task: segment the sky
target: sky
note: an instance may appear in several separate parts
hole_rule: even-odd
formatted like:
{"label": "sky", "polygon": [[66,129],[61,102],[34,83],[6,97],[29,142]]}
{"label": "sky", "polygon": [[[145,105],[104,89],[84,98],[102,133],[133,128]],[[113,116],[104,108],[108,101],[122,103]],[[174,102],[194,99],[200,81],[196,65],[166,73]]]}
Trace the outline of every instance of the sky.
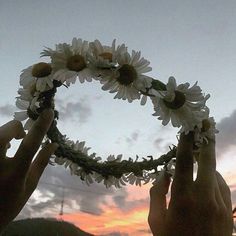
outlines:
{"label": "sky", "polygon": [[[236,2],[232,0],[198,0],[181,0],[177,1],[165,0],[92,0],[54,0],[48,1],[20,0],[0,1],[0,69],[1,75],[0,98],[0,125],[12,119],[15,109],[15,99],[19,85],[19,77],[22,69],[40,61],[40,53],[45,46],[53,48],[55,44],[65,42],[70,43],[74,36],[89,41],[98,39],[103,43],[109,45],[115,37],[118,44],[126,43],[129,51],[134,50],[141,51],[143,57],[150,61],[152,70],[149,75],[166,83],[171,75],[180,83],[188,82],[193,85],[197,80],[204,93],[212,95],[207,104],[220,132],[217,136],[217,167],[231,188],[233,204],[236,205],[236,97],[235,93],[236,83],[236,27]],[[78,83],[67,89],[61,87],[56,96],[56,105],[61,115],[59,122],[60,131],[74,140],[85,141],[92,151],[103,157],[113,154],[122,154],[127,157],[152,155],[156,157],[168,151],[169,146],[177,143],[176,136],[178,130],[169,126],[165,127],[152,115],[154,111],[151,102],[141,107],[138,100],[131,103],[113,99],[113,94],[102,91],[99,82]],[[85,230],[98,235],[151,235],[147,223],[150,184],[140,187],[129,186],[121,189],[107,189],[98,183],[88,187],[62,167],[48,166],[37,189],[18,218],[31,217],[60,217],[73,223]],[[64,191],[64,215],[59,216]],[[14,141],[10,154],[14,154],[18,143]]]}

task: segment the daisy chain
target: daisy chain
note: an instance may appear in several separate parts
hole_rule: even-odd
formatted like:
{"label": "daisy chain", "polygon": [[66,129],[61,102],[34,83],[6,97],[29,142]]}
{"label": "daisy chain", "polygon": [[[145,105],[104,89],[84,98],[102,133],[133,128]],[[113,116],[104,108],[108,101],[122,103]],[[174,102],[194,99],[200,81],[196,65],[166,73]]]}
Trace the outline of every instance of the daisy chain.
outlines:
{"label": "daisy chain", "polygon": [[174,174],[176,151],[176,146],[171,147],[167,153],[157,158],[152,156],[142,157],[136,156],[135,160],[130,157],[123,158],[122,154],[116,155],[110,154],[105,161],[94,152],[90,153],[90,148],[86,146],[84,141],[72,141],[65,135],[61,134],[57,126],[60,112],[55,109],[54,98],[59,87],[65,88],[76,82],[84,83],[96,80],[100,81],[102,90],[115,94],[114,98],[126,100],[130,103],[136,100],[141,100],[141,105],[145,104],[149,98],[154,108],[154,116],[157,116],[164,126],[171,122],[173,127],[179,128],[179,133],[194,132],[195,142],[195,147],[200,147],[202,143],[214,138],[218,131],[215,127],[214,118],[209,116],[209,109],[205,104],[211,95],[205,95],[196,83],[191,87],[189,83],[177,84],[174,77],[170,77],[166,84],[146,74],[151,71],[150,62],[141,56],[140,50],[129,52],[125,44],[117,45],[114,39],[110,46],[104,45],[98,40],[90,42],[74,37],[71,44],[64,43],[56,44],[55,49],[47,48],[40,55],[49,58],[49,62],[40,62],[30,66],[23,70],[20,76],[20,86],[16,100],[16,106],[20,111],[15,112],[15,119],[25,122],[24,128],[28,131],[44,108],[54,108],[55,117],[44,143],[55,142],[60,144],[53,157],[54,163],[70,169],[71,174],[77,175],[88,185],[94,182],[102,183],[107,187],[115,186],[119,188],[127,184],[135,184],[140,186],[156,179],[163,170],[167,170],[169,174]]}

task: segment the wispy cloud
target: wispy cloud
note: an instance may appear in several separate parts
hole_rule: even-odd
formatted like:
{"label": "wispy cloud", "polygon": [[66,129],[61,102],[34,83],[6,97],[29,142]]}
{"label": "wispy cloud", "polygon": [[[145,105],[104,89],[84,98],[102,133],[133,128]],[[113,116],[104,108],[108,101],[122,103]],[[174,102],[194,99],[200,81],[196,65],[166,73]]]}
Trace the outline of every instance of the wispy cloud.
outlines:
{"label": "wispy cloud", "polygon": [[52,167],[53,166],[48,166],[45,171],[38,186],[37,191],[32,197],[21,213],[20,219],[22,216],[35,217],[35,213],[37,212],[37,217],[43,216],[47,215],[47,212],[52,212],[49,214],[58,214],[60,210],[62,200],[64,195],[64,210],[67,212],[73,212],[80,211],[95,215],[99,215],[103,213],[102,207],[106,202],[106,196],[110,195],[114,193],[114,189],[112,188],[107,189],[103,184],[99,184],[95,183],[91,186],[88,186],[81,181],[78,176],[72,176],[62,167],[58,166]]}
{"label": "wispy cloud", "polygon": [[165,152],[170,149],[168,148],[171,147],[172,147],[173,143],[170,142],[164,138],[156,138],[153,142],[154,147],[159,151],[161,152]]}
{"label": "wispy cloud", "polygon": [[[102,232],[98,235],[119,235],[125,235],[129,230],[130,225],[137,224],[137,226],[130,235],[136,230],[145,230],[149,228],[145,224],[147,215],[148,197],[148,190],[144,197],[143,197],[135,198],[129,194],[132,190],[132,195],[137,193],[132,189],[126,188],[119,189],[109,188],[108,189],[102,184],[92,184],[90,187],[82,183],[78,176],[72,176],[63,167],[57,166],[53,167],[49,166],[46,170],[35,193],[28,202],[18,217],[18,219],[33,217],[58,217],[61,210],[61,206],[63,201],[63,215],[61,216],[65,220],[72,222],[90,232]],[[122,231],[118,230],[122,224]],[[139,235],[146,235],[141,233]],[[138,188],[140,192],[142,190]]]}
{"label": "wispy cloud", "polygon": [[216,137],[217,139],[217,149],[218,157],[221,157],[226,151],[232,147],[236,147],[236,110],[234,110],[232,114],[229,116],[224,118],[217,124],[217,128],[218,128],[220,132],[219,133]]}
{"label": "wispy cloud", "polygon": [[133,210],[141,205],[148,205],[149,203],[149,199],[147,198],[143,198],[136,200],[130,200],[129,197],[129,193],[126,191],[120,191],[120,192],[113,196],[113,200],[117,208],[118,207],[121,211],[126,212],[128,212],[132,210]]}
{"label": "wispy cloud", "polygon": [[136,130],[137,131],[132,132],[130,136],[128,137],[126,137],[126,141],[130,147],[131,146],[138,140],[138,139],[140,135],[140,131]]}
{"label": "wispy cloud", "polygon": [[13,114],[16,109],[16,107],[12,105],[8,104],[7,104],[0,106],[0,113],[2,116],[6,116],[8,117],[13,116]]}
{"label": "wispy cloud", "polygon": [[79,101],[75,102],[69,102],[65,103],[63,100],[57,99],[56,104],[57,102],[58,107],[59,115],[60,120],[64,120],[64,121],[68,119],[73,120],[79,121],[81,123],[86,123],[91,115],[92,115],[92,111],[88,98],[84,97],[85,98],[81,98]]}

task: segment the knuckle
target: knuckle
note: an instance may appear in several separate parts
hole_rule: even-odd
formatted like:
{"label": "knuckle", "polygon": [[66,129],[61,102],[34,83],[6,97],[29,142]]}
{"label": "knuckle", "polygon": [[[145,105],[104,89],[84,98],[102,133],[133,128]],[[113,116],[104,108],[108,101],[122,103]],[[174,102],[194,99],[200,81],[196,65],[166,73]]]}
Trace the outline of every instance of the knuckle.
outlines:
{"label": "knuckle", "polygon": [[34,154],[32,147],[32,144],[28,142],[25,142],[23,141],[20,148],[21,148],[21,153],[24,153],[24,155],[31,156]]}
{"label": "knuckle", "polygon": [[43,136],[44,136],[47,130],[45,126],[45,125],[42,124],[38,122],[36,123],[35,124],[34,129],[37,133],[38,135]]}
{"label": "knuckle", "polygon": [[17,165],[21,166],[24,170],[29,168],[30,165],[33,157],[34,156],[34,152],[31,147],[27,144],[28,145],[21,145],[16,154],[15,155],[16,160],[17,164]]}
{"label": "knuckle", "polygon": [[185,180],[184,181],[184,177],[183,175],[183,179],[180,175],[178,179],[174,179],[171,187],[171,191],[173,194],[174,195],[180,196],[181,194],[181,196],[185,195],[189,196],[191,192],[192,186],[187,184]]}
{"label": "knuckle", "polygon": [[214,199],[213,198],[209,198],[207,201],[207,199],[203,200],[200,202],[200,206],[199,206],[201,210],[202,213],[205,214],[216,215],[218,214],[220,210],[218,205]]}
{"label": "knuckle", "polygon": [[222,222],[223,219],[225,221],[230,214],[230,218],[231,218],[231,214],[228,213],[230,212],[228,212],[226,207],[224,206],[218,206],[214,212],[214,214],[216,218],[219,222]]}
{"label": "knuckle", "polygon": [[226,207],[225,206],[223,207],[218,208],[218,217],[222,218],[220,219],[225,219],[225,218],[228,214]]}
{"label": "knuckle", "polygon": [[196,202],[192,194],[190,193],[182,193],[184,194],[179,194],[173,197],[174,201],[173,201],[176,208],[183,209],[190,209],[195,207],[196,203]]}
{"label": "knuckle", "polygon": [[12,122],[11,120],[12,124],[15,128],[20,130],[21,128],[23,131],[23,127],[21,122],[17,120],[12,120]]}
{"label": "knuckle", "polygon": [[224,186],[224,194],[229,198],[231,198],[231,192],[229,187],[226,183]]}
{"label": "knuckle", "polygon": [[191,198],[188,196],[181,196],[178,200],[178,204],[182,209],[182,207],[187,208],[193,208],[195,201]]}

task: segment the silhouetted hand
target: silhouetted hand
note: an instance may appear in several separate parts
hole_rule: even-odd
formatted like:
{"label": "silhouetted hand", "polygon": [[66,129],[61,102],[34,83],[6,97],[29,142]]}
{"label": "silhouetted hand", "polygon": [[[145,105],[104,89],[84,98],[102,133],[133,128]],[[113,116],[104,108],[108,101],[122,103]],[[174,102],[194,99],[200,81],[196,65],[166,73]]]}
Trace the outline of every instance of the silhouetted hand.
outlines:
{"label": "silhouetted hand", "polygon": [[[38,150],[44,137],[50,126],[54,115],[52,110],[48,109],[42,113],[29,131],[26,136],[21,123],[19,121],[13,120],[0,127],[0,231],[11,221],[17,216],[35,189],[42,174],[51,156],[57,148],[57,144],[49,144],[40,150],[33,162],[32,161],[34,156]],[[24,138],[13,158],[6,158],[6,152],[9,147],[9,143],[13,138],[18,139]]]}
{"label": "silhouetted hand", "polygon": [[171,190],[171,196],[168,209],[166,207],[166,195],[168,191],[170,183],[170,177],[165,173],[160,177],[156,185],[151,188],[150,193],[150,208],[148,221],[151,229],[154,236],[231,236],[233,228],[232,213],[232,208],[230,192],[229,188],[220,174],[216,171],[215,148],[215,142],[209,139],[209,143],[202,146],[198,160],[198,168],[197,179],[193,182],[193,140],[192,133],[186,136],[181,134],[177,152],[176,168]]}

